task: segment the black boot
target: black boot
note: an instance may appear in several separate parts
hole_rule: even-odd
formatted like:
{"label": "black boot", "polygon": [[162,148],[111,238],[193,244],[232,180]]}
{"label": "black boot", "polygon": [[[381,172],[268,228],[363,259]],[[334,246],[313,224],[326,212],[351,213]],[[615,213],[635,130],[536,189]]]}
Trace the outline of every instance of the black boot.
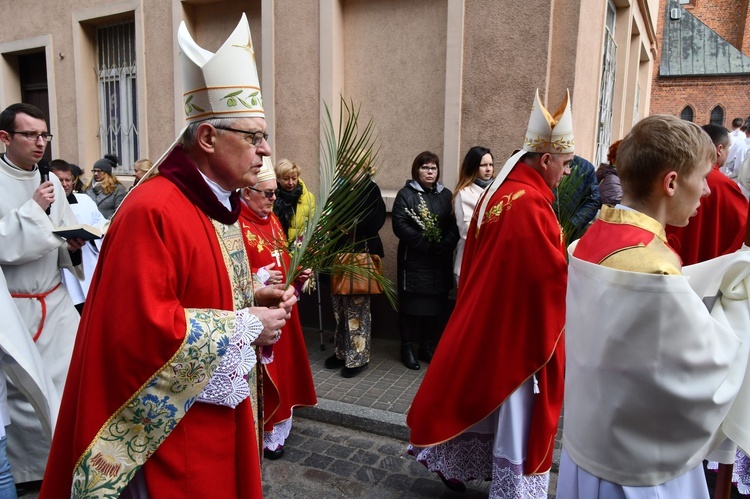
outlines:
{"label": "black boot", "polygon": [[409,369],[416,370],[420,370],[420,365],[415,357],[412,342],[406,343],[401,343],[401,359],[403,364]]}
{"label": "black boot", "polygon": [[420,344],[418,351],[418,359],[425,362],[430,363],[433,357],[434,353],[434,348],[432,342],[428,342],[423,341]]}

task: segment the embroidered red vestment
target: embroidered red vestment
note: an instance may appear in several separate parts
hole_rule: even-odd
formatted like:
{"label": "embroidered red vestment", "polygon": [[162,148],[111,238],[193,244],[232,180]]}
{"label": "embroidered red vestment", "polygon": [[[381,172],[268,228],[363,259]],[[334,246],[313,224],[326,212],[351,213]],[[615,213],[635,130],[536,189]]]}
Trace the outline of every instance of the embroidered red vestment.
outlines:
{"label": "embroidered red vestment", "polygon": [[[133,442],[149,445],[160,431],[168,434],[153,454],[131,445],[129,455],[100,452],[89,461],[82,459],[116,415],[137,401],[139,391],[151,389],[160,378],[155,373],[173,377],[173,383],[207,382],[209,362],[214,369],[221,357],[221,349],[193,358],[181,357],[211,331],[203,331],[188,317],[216,315],[214,324],[233,329],[235,292],[228,275],[227,260],[214,223],[171,181],[161,174],[140,186],[126,199],[107,233],[78,334],[41,494],[42,498],[70,497],[74,473],[84,461],[89,490],[95,491],[95,480],[108,480],[122,471],[118,461],[136,454],[143,463],[142,469],[150,497],[180,498],[215,497],[262,498],[259,453],[251,401],[247,398],[234,409],[189,400],[177,407],[166,402],[167,397],[151,397],[149,409],[122,423],[140,435]],[[181,169],[196,168],[178,146],[163,163],[166,170],[171,161]],[[238,224],[222,225],[236,230],[238,247],[229,249],[245,256]],[[170,410],[187,411],[180,421],[169,420]]]}
{"label": "embroidered red vestment", "polygon": [[[317,403],[316,394],[297,306],[295,306],[278,342],[273,347],[273,362],[263,365],[264,431],[271,431],[274,425],[290,418],[294,406],[311,406]],[[289,265],[289,255],[285,250],[287,242],[281,224],[273,213],[264,220],[243,204],[240,218],[245,246],[253,273],[262,267],[274,262],[273,270],[281,270],[284,274]]]}
{"label": "embroidered red vestment", "polygon": [[461,272],[462,282],[454,311],[441,338],[434,358],[416,395],[407,417],[407,423],[411,430],[411,444],[420,447],[430,446],[452,439],[492,413],[523,383],[535,374],[540,391],[535,397],[524,474],[544,473],[550,469],[555,438],[563,396],[565,298],[567,267],[560,227],[551,206],[553,195],[539,174],[523,163],[516,166],[490,200],[481,227],[477,230],[476,212],[469,228]]}

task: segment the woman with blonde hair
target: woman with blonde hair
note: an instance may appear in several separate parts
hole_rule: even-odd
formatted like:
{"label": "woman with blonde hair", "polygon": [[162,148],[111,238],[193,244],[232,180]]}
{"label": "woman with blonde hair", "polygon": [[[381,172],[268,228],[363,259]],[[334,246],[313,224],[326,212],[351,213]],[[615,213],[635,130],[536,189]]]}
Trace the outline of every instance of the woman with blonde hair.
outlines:
{"label": "woman with blonde hair", "polygon": [[314,196],[300,178],[300,169],[297,164],[287,159],[281,159],[275,166],[275,172],[279,188],[279,192],[273,207],[274,214],[278,217],[287,236],[290,244],[294,244],[301,231],[305,226],[315,208],[315,201]]}
{"label": "woman with blonde hair", "polygon": [[135,179],[132,187],[131,188],[136,186],[151,168],[154,164],[148,159],[140,159],[133,164],[133,166]]}
{"label": "woman with blonde hair", "polygon": [[480,146],[474,146],[467,153],[463,160],[460,172],[460,176],[454,191],[452,202],[460,237],[458,242],[454,264],[454,275],[458,284],[461,267],[464,247],[474,209],[483,191],[492,183],[494,172],[494,160],[490,149]]}
{"label": "woman with blonde hair", "polygon": [[99,210],[105,218],[110,219],[127,194],[126,189],[112,173],[118,162],[118,157],[111,155],[105,155],[105,157],[96,161],[92,168],[93,177],[84,188],[84,192],[90,196],[96,203]]}

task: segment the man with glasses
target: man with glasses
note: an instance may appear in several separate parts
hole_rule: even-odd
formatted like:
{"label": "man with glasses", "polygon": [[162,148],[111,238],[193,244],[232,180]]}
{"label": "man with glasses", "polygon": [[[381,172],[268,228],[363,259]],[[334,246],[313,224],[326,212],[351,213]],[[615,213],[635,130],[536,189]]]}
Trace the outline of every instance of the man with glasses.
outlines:
{"label": "man with glasses", "polygon": [[263,157],[271,155],[249,28],[244,13],[238,26],[215,55],[196,45],[182,22],[178,34],[183,73],[183,102],[187,128],[156,165],[159,175],[142,178],[113,217],[105,239],[80,328],[40,497],[216,497],[253,498],[262,496],[259,443],[262,439],[263,416],[258,405],[259,346],[274,345],[296,300],[293,287],[285,291],[281,285],[252,290],[252,278],[238,220],[241,205],[237,189],[256,184]]}
{"label": "man with glasses", "polygon": [[[43,113],[31,104],[17,103],[0,112],[0,140],[5,146],[5,152],[0,159],[0,218],[3,228],[0,232],[0,265],[7,279],[8,287],[25,322],[28,334],[32,337],[57,390],[62,393],[79,321],[77,312],[61,279],[60,268],[65,268],[82,277],[81,252],[82,240],[65,240],[51,233],[56,227],[77,224],[60,182],[54,175],[43,177],[38,166],[51,139]],[[32,406],[13,384],[8,383],[8,394],[11,424],[8,430],[8,451],[16,483],[42,480],[49,450],[50,438],[44,432]]]}

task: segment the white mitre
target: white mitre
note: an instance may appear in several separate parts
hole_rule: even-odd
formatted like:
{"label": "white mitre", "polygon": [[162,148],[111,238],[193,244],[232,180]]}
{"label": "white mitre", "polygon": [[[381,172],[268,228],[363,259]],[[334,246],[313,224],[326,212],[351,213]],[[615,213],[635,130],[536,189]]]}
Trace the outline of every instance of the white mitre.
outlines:
{"label": "white mitre", "polygon": [[562,154],[574,152],[573,126],[569,91],[566,90],[566,97],[554,115],[550,114],[540,101],[538,88],[535,95],[522,149],[508,159],[493,182],[486,190],[476,208],[478,210],[477,231],[480,227],[488,204],[494,194],[524,154],[529,153],[541,153]]}
{"label": "white mitre", "polygon": [[[180,25],[177,33],[182,71],[184,112],[187,125],[213,118],[265,118],[250,29],[244,12],[239,23],[232,33],[215,54],[197,45],[189,33],[184,21]],[[157,174],[159,165],[181,141],[187,126],[178,133],[177,138],[144,176],[138,185]]]}
{"label": "white mitre", "polygon": [[553,116],[541,103],[537,89],[528,124],[523,147],[525,152],[562,154],[574,152],[573,121],[571,112],[569,91],[566,91],[565,99]]}
{"label": "white mitre", "polygon": [[179,25],[178,38],[183,77],[183,100],[185,116],[187,124],[211,118],[244,118],[265,118],[259,81],[249,25],[245,13],[233,32],[215,54],[197,45],[189,33],[184,21]]}
{"label": "white mitre", "polygon": [[263,182],[269,180],[276,180],[276,176],[272,162],[269,156],[263,156],[263,163],[261,168],[257,175],[257,183]]}

